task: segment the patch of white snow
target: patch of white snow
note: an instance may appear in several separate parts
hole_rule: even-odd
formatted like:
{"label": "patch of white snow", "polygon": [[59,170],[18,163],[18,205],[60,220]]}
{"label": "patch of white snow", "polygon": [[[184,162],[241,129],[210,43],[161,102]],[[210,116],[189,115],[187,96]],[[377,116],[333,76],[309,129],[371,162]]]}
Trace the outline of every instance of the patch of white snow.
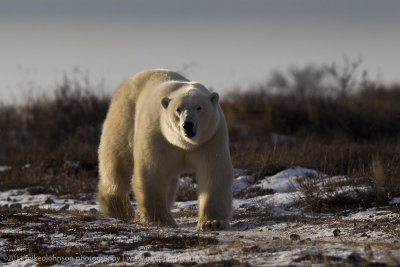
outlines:
{"label": "patch of white snow", "polygon": [[0,166],[0,172],[3,172],[11,169],[13,167],[7,166]]}
{"label": "patch of white snow", "polygon": [[255,178],[251,176],[241,176],[235,179],[234,179],[232,188],[234,193],[237,193],[245,189],[255,182]]}
{"label": "patch of white snow", "polygon": [[275,191],[280,193],[287,192],[292,192],[296,190],[295,187],[297,184],[296,179],[305,177],[309,175],[320,177],[325,177],[326,175],[318,171],[306,168],[296,166],[282,171],[272,176],[268,177],[261,181],[260,185],[254,185],[264,189],[271,189]]}

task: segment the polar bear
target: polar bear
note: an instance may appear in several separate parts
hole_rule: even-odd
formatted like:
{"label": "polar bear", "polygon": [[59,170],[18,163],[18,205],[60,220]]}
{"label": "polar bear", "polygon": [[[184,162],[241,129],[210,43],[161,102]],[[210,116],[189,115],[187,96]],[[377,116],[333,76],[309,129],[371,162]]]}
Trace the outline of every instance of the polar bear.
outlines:
{"label": "polar bear", "polygon": [[226,121],[218,102],[219,98],[218,93],[212,93],[200,83],[192,82],[175,72],[160,69],[141,72],[125,81],[119,88],[113,97],[103,126],[99,150],[99,172],[100,176],[98,197],[102,210],[106,215],[125,220],[134,219],[134,211],[127,196],[132,187],[137,203],[138,212],[142,222],[155,225],[174,225],[175,223],[170,211],[174,201],[179,176],[184,173],[194,173],[198,186],[199,215],[197,230],[218,230],[228,228],[232,209],[232,192],[233,170],[230,154]]}

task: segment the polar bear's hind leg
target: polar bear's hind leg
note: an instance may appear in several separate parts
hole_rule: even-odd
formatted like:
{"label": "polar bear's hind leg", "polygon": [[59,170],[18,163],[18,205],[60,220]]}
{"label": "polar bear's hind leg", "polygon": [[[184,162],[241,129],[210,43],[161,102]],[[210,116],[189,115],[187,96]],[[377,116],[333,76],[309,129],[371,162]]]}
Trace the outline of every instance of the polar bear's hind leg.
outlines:
{"label": "polar bear's hind leg", "polygon": [[132,175],[131,170],[129,166],[122,166],[121,162],[116,161],[112,159],[108,160],[100,155],[100,164],[99,169],[100,175],[100,179],[98,187],[98,198],[102,211],[108,216],[127,221],[133,220],[134,216],[134,211],[128,197],[131,188],[130,183],[130,178]]}

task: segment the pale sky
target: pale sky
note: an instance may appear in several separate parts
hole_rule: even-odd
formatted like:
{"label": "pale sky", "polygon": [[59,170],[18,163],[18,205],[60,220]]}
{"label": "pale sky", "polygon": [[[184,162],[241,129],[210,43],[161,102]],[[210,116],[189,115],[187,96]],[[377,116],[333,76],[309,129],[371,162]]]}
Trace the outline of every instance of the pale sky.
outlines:
{"label": "pale sky", "polygon": [[400,80],[400,1],[396,0],[194,0],[142,0],[138,1],[114,0],[0,0],[0,102],[21,101],[31,88],[40,91],[52,90],[55,83],[61,81],[64,74],[72,75],[74,69],[79,68],[81,72],[87,73],[94,84],[104,79],[107,90],[111,92],[126,78],[141,70],[160,67],[181,70],[188,66],[184,74],[191,79],[212,87],[223,94],[237,85],[245,89],[256,83],[262,83],[273,70],[285,70],[291,66],[302,67],[309,63],[322,64],[342,61],[343,55],[355,59],[363,57],[362,67],[368,70],[372,79],[378,77],[387,84]]}

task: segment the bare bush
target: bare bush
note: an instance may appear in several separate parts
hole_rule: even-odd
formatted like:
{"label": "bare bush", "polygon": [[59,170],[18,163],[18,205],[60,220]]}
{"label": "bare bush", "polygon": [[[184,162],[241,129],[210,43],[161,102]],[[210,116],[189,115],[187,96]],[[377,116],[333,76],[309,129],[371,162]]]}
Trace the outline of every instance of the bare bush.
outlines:
{"label": "bare bush", "polygon": [[[242,92],[236,91],[229,94],[221,103],[229,128],[231,156],[235,167],[251,170],[257,178],[262,178],[294,165],[317,169],[330,175],[342,174],[351,177],[368,177],[376,187],[384,187],[392,197],[400,193],[399,178],[400,147],[398,142],[400,134],[400,85],[389,86],[367,80],[365,74],[361,81],[359,75],[360,62],[347,60],[342,68],[336,65],[324,66],[309,65],[304,68],[291,68],[288,73],[275,72],[267,83]],[[44,163],[61,168],[67,160],[77,161],[83,165],[95,167],[97,163],[97,150],[102,124],[111,98],[100,93],[85,80],[75,80],[67,78],[55,88],[54,97],[44,96],[30,99],[25,105],[18,107],[0,105],[0,165],[13,165],[22,166],[27,163],[38,164]],[[181,199],[195,198],[195,192],[185,196]]]}

